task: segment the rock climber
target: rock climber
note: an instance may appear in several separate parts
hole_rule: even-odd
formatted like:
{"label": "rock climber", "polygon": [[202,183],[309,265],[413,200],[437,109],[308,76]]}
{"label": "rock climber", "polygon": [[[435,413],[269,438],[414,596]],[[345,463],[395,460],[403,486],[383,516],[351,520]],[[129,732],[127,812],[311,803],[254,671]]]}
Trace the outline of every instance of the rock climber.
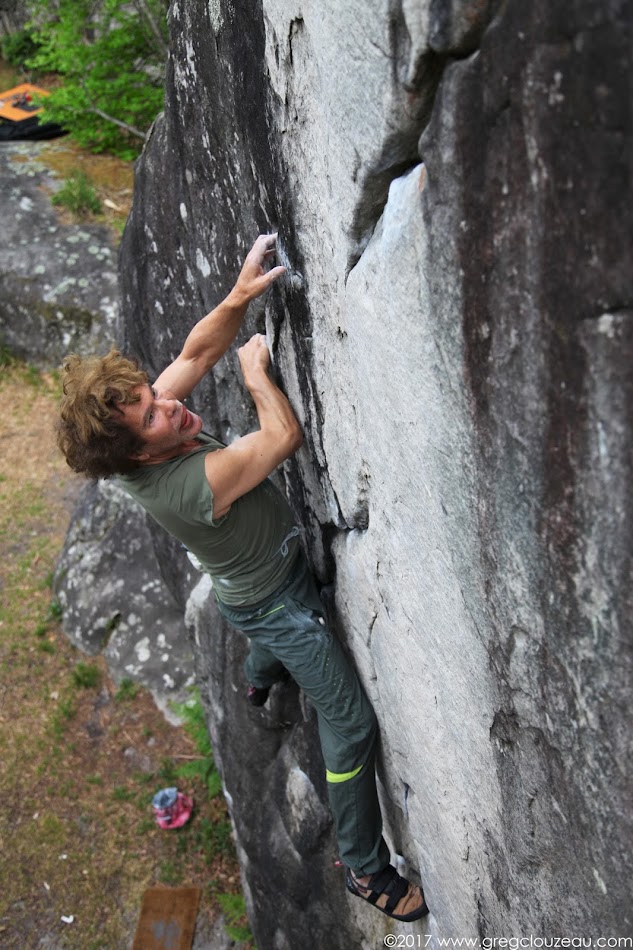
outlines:
{"label": "rock climber", "polygon": [[64,364],[58,443],[72,469],[94,478],[117,476],[119,484],[192,553],[211,576],[219,613],[250,639],[250,650],[245,667],[247,681],[246,700],[256,706],[264,705],[273,684],[290,674],[316,708],[330,802],[348,889],[396,920],[412,921],[428,913],[423,891],[396,873],[382,834],[382,821],[375,779],[376,716],[346,655],[326,624],[318,592],[299,542],[299,530],[286,499],[267,477],[300,448],[304,437],[290,403],[269,376],[270,360],[265,338],[258,333],[237,351],[244,382],[255,404],[260,428],[226,446],[203,430],[203,420],[182,402],[228,349],[237,334],[250,301],[262,295],[286,268],[272,265],[276,244],[276,234],[258,236],[228,297],[193,327],[176,359],[150,384],[147,373],[115,349],[103,357],[68,356]]}

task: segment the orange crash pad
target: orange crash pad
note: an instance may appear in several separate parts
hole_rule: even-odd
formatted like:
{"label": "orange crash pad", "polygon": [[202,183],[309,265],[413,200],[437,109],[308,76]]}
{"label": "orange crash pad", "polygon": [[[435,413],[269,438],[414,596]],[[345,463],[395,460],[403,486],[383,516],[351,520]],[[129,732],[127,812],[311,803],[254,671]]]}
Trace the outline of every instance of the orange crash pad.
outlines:
{"label": "orange crash pad", "polygon": [[50,93],[43,89],[32,84],[24,83],[0,94],[0,119],[18,122],[36,115],[42,111],[42,107],[36,107],[33,101],[35,97],[48,96]]}

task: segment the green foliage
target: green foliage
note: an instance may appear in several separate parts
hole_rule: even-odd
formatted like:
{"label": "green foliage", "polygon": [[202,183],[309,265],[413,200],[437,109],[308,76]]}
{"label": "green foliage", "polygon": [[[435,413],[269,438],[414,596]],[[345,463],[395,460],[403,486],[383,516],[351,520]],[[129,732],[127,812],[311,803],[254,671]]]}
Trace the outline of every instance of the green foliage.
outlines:
{"label": "green foliage", "polygon": [[72,675],[74,684],[78,687],[85,688],[92,688],[98,686],[101,680],[101,672],[97,666],[80,662],[73,668]]}
{"label": "green foliage", "polygon": [[121,801],[125,802],[132,801],[135,796],[133,792],[123,786],[118,786],[113,789],[112,798],[116,801]]}
{"label": "green foliage", "polygon": [[222,794],[222,781],[219,773],[213,764],[213,766],[207,777],[207,786],[209,798],[214,798]]}
{"label": "green foliage", "polygon": [[94,187],[84,172],[80,170],[73,170],[67,178],[62,186],[52,197],[52,204],[66,208],[79,217],[86,217],[89,213],[98,214],[101,210],[101,203]]}
{"label": "green foliage", "polygon": [[36,54],[38,50],[38,43],[32,31],[28,29],[24,29],[2,37],[0,44],[0,49],[4,60],[16,69],[24,69],[28,60]]}
{"label": "green foliage", "polygon": [[167,787],[175,786],[177,782],[178,774],[177,770],[173,762],[170,758],[164,758],[157,773],[159,779],[164,786]]}
{"label": "green foliage", "polygon": [[234,849],[233,840],[233,829],[230,820],[216,821],[209,823],[209,827],[206,833],[208,841],[207,847],[210,854],[222,854],[226,856],[230,855]]}
{"label": "green foliage", "polygon": [[133,158],[138,154],[146,132],[163,105],[167,33],[165,0],[34,0],[30,29],[38,46],[28,61],[29,66],[39,72],[52,72],[60,75],[62,83],[42,104],[45,109],[41,120],[57,122],[68,130],[79,144],[96,152],[108,151],[124,158]]}
{"label": "green foliage", "polygon": [[206,862],[210,865],[217,856],[230,856],[234,850],[232,834],[232,827],[230,821],[198,816],[197,820],[185,829],[178,839],[177,846],[177,853],[182,856],[195,851],[202,851]]}
{"label": "green foliage", "polygon": [[68,720],[74,717],[76,713],[76,707],[71,697],[67,697],[61,700],[58,707],[61,718]]}
{"label": "green foliage", "polygon": [[183,704],[173,704],[175,712],[184,719],[183,728],[193,741],[197,752],[200,758],[192,760],[178,767],[177,772],[178,777],[187,779],[200,778],[207,786],[209,798],[213,798],[220,794],[222,789],[221,779],[214,763],[212,749],[200,696],[199,691],[195,688],[192,692],[192,699]]}
{"label": "green foliage", "polygon": [[225,928],[229,937],[236,942],[242,942],[251,941],[253,937],[247,922],[244,897],[240,894],[232,894],[218,894],[217,899],[222,909],[225,919]]}

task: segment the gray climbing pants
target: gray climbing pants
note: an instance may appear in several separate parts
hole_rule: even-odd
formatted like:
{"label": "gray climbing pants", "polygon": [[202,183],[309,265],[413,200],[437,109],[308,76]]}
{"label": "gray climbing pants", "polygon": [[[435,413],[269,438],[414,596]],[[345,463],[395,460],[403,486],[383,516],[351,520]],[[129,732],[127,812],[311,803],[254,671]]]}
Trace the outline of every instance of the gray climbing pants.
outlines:
{"label": "gray climbing pants", "polygon": [[341,861],[358,874],[372,874],[389,864],[389,851],[382,835],[382,819],[376,790],[375,757],[377,734],[376,717],[351,664],[338,641],[325,624],[322,606],[315,583],[302,553],[287,580],[274,594],[255,607],[233,608],[218,602],[219,611],[231,624],[249,637],[251,648],[245,667],[248,683],[264,689],[278,680],[284,667],[309,698],[316,710],[330,803],[334,818]]}

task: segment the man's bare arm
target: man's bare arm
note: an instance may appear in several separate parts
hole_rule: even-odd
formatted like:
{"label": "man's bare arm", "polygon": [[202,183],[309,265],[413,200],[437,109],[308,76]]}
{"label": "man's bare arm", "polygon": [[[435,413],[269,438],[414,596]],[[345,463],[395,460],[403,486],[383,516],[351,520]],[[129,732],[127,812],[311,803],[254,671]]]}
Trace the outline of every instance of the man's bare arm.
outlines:
{"label": "man's bare arm", "polygon": [[276,234],[258,236],[246,259],[234,288],[222,303],[197,323],[189,334],[179,356],[161,374],[156,381],[157,389],[170,391],[180,400],[186,398],[205,375],[224,354],[235,338],[250,301],[263,294],[274,281],[286,270],[279,265],[266,272],[265,266],[275,253]]}
{"label": "man's bare arm", "polygon": [[260,429],[241,438],[226,448],[207,454],[205,461],[206,475],[214,496],[214,518],[221,517],[230,507],[233,502],[260,483],[283,461],[291,456],[302,445],[303,437],[300,426],[289,402],[268,375],[270,360],[264,336],[257,334],[243,347],[238,351],[245,383],[254,400],[260,425]]}

